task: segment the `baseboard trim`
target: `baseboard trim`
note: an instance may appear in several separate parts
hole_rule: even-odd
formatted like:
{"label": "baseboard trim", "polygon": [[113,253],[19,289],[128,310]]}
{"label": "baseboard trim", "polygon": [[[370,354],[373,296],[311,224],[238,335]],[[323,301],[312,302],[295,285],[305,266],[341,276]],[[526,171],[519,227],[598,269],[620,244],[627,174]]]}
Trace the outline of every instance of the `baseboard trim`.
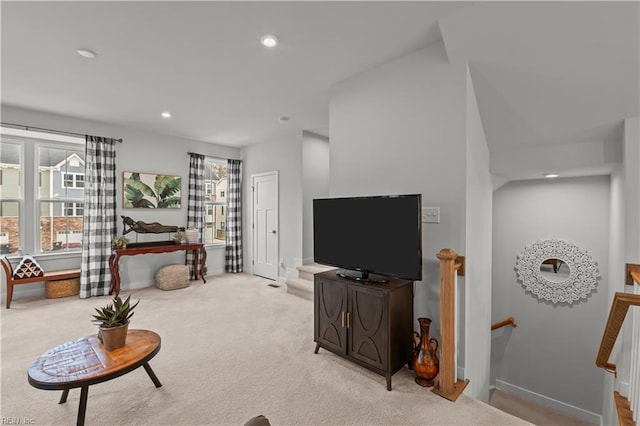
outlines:
{"label": "baseboard trim", "polygon": [[500,380],[496,380],[495,388],[507,393],[517,396],[562,412],[567,414],[598,425],[602,425],[602,416],[557,400],[553,399],[532,391],[508,383]]}
{"label": "baseboard trim", "polygon": [[[43,283],[40,284],[36,283],[26,285],[20,285],[14,286],[14,290],[12,299],[12,303],[17,300],[24,298],[45,298],[45,284]],[[6,301],[7,295],[6,291],[1,292],[2,305],[6,305]]]}

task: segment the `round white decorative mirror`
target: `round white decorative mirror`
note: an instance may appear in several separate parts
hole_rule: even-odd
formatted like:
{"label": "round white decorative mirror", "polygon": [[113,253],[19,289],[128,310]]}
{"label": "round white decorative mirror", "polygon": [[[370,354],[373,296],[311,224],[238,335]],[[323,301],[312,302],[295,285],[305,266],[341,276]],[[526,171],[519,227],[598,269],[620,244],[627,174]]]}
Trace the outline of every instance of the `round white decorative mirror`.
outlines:
{"label": "round white decorative mirror", "polygon": [[517,258],[516,266],[517,276],[527,291],[542,299],[557,303],[573,303],[587,297],[596,287],[599,275],[597,264],[585,250],[573,244],[560,240],[553,239],[539,241],[527,246]]}
{"label": "round white decorative mirror", "polygon": [[570,270],[567,262],[560,259],[554,258],[550,258],[542,261],[540,265],[540,271],[543,277],[548,280],[554,283],[559,283],[563,282],[568,278],[570,274]]}

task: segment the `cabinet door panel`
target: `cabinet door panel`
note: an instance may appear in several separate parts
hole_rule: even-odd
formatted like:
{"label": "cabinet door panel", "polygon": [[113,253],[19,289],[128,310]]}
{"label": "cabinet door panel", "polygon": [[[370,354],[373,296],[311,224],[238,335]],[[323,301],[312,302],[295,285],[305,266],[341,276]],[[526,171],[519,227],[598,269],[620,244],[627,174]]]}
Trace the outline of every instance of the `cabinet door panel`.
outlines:
{"label": "cabinet door panel", "polygon": [[317,303],[314,303],[315,317],[314,336],[316,341],[328,349],[332,349],[338,353],[346,354],[346,327],[343,327],[343,312],[346,313],[347,309],[347,296],[346,285],[340,282],[317,279],[315,281],[314,296]]}
{"label": "cabinet door panel", "polygon": [[377,368],[386,370],[388,362],[388,313],[385,307],[387,302],[387,293],[376,290],[371,290],[358,286],[349,286],[349,310],[350,314],[349,323],[349,355]]}

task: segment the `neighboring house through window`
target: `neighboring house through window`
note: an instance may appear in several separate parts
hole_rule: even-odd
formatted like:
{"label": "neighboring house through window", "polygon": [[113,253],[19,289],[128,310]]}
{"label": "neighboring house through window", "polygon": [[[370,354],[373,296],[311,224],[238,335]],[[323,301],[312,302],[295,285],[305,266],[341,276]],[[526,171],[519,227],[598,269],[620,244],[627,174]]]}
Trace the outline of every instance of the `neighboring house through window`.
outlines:
{"label": "neighboring house through window", "polygon": [[228,181],[227,174],[227,160],[210,157],[205,157],[205,175],[204,184],[205,194],[204,225],[203,236],[205,244],[225,243],[226,239],[226,208],[227,202],[226,195]]}
{"label": "neighboring house through window", "polygon": [[40,253],[58,250],[80,250],[82,241],[84,188],[84,139],[15,129],[2,128],[0,134],[2,149],[0,155],[0,171],[3,177],[0,187],[0,234],[5,234],[7,238],[0,238],[0,251],[4,253]]}

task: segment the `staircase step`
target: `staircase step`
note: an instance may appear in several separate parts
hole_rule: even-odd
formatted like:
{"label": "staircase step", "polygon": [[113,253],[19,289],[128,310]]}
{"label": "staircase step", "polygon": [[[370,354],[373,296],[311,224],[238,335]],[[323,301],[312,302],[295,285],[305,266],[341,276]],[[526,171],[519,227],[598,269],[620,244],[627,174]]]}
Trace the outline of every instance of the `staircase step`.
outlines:
{"label": "staircase step", "polygon": [[305,265],[297,266],[299,278],[311,281],[313,281],[313,276],[317,273],[323,272],[329,270],[335,269],[335,267],[317,264],[309,264]]}
{"label": "staircase step", "polygon": [[286,279],[287,293],[313,301],[314,285],[313,281],[299,278],[290,277]]}

